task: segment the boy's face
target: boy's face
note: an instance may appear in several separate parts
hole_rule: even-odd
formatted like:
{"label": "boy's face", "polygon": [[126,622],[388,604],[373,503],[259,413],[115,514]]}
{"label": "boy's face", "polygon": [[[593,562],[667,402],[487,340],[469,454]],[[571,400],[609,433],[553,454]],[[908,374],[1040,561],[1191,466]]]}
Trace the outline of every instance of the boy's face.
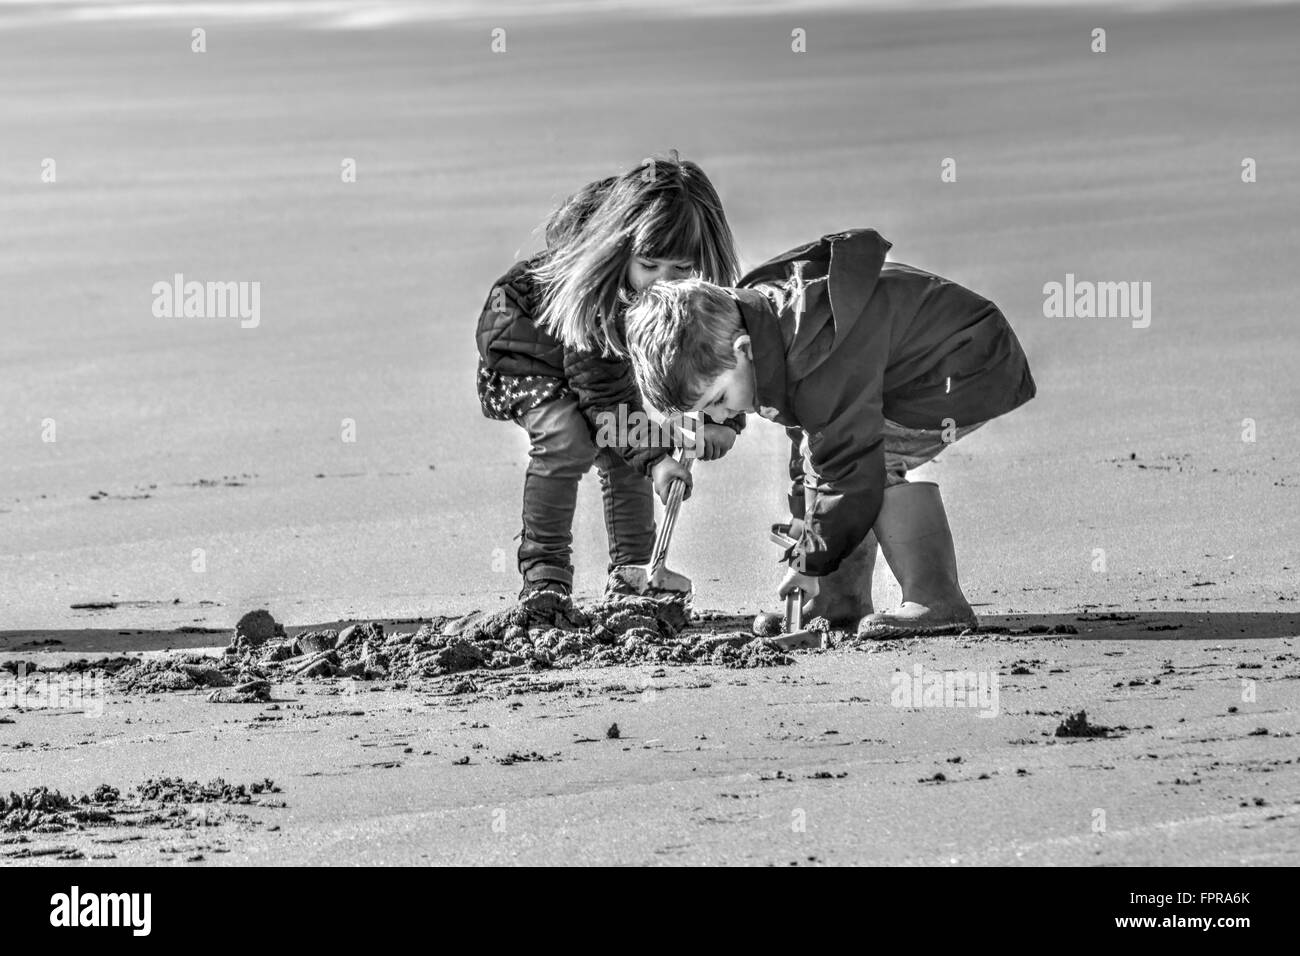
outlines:
{"label": "boy's face", "polygon": [[749,335],[740,335],[733,345],[737,365],[715,378],[702,392],[700,400],[689,411],[702,411],[718,423],[742,414],[755,411],[756,381]]}

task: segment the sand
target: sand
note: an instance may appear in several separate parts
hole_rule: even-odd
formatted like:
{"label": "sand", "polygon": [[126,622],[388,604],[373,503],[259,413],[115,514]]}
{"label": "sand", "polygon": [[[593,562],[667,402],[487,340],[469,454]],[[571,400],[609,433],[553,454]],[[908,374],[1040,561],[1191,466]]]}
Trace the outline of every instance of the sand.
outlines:
{"label": "sand", "polygon": [[[269,704],[214,708],[201,691],[137,696],[111,692],[102,719],[30,709],[1,729],[0,788],[21,789],[56,778],[65,792],[87,792],[104,783],[126,789],[149,777],[276,781],[275,798],[178,826],[135,826],[128,834],[93,826],[0,844],[0,861],[39,862],[112,851],[105,864],[159,863],[202,856],[195,865],[395,863],[848,864],[1294,864],[1300,860],[1300,760],[1295,692],[1300,666],[1296,639],[1183,642],[1143,630],[1143,622],[1080,622],[1081,636],[933,638],[796,654],[792,667],[741,671],[694,664],[493,675],[468,691],[447,679],[383,686],[340,680],[280,684]],[[894,706],[891,697],[920,667],[999,675],[995,717],[979,707]],[[1057,727],[1084,708],[1089,722],[1116,730],[1109,737],[1057,737]],[[1258,681],[1254,703],[1242,703],[1241,679]]]}
{"label": "sand", "polygon": [[[702,163],[718,185],[749,264],[824,232],[869,224],[895,243],[893,257],[948,275],[995,299],[1018,330],[1041,390],[1034,403],[962,441],[927,471],[944,488],[967,592],[980,614],[1051,626],[1106,612],[1134,618],[964,648],[955,636],[922,645],[928,666],[982,670],[1025,683],[999,719],[890,708],[888,674],[911,669],[916,649],[832,650],[771,671],[629,668],[624,682],[671,680],[658,708],[601,694],[606,672],[567,675],[547,693],[446,695],[389,685],[343,713],[324,688],[272,685],[269,703],[214,708],[206,689],[110,703],[101,722],[27,711],[0,725],[0,789],[130,787],[149,777],[277,779],[295,820],[274,833],[252,832],[221,861],[484,860],[806,862],[1295,862],[1293,716],[1297,624],[1300,454],[1295,445],[1294,222],[1300,172],[1290,98],[1300,76],[1291,43],[1300,11],[1288,7],[1147,14],[1004,11],[809,13],[755,20],[512,19],[510,53],[491,59],[484,25],[439,23],[359,32],[220,26],[203,58],[188,52],[188,33],[156,24],[0,29],[0,270],[6,298],[0,388],[0,659],[218,653],[243,612],[265,606],[295,635],[363,620],[414,622],[506,607],[518,588],[512,560],[526,447],[522,431],[481,418],[473,388],[473,322],[494,277],[537,242],[532,227],[573,186],[669,146]],[[783,516],[782,431],[757,420],[722,462],[701,464],[673,543],[673,565],[695,579],[698,607],[745,619],[774,608],[778,571],[765,529]],[[262,282],[261,323],[153,318],[150,287],[175,275]],[[1043,285],[1066,278],[1153,283],[1153,321],[1044,318]],[[577,592],[591,598],[603,583],[605,542],[594,480],[579,499]],[[1119,738],[1036,742],[1080,709],[1100,725],[1139,728]],[[1065,674],[1011,677],[1015,658],[1059,662]],[[1128,683],[1158,675],[1169,659],[1186,689]],[[548,760],[480,765],[474,742],[494,757],[538,753]],[[1111,52],[1088,54],[1088,32],[1104,19]],[[808,29],[810,54],[787,54],[791,24]],[[1238,699],[1249,675],[1268,675],[1254,704]],[[1097,807],[1111,820],[1103,845],[1089,828]],[[1240,182],[1242,157],[1258,160],[1259,182]],[[39,182],[42,158],[57,159],[58,183]],[[943,158],[958,160],[958,182],[938,182]],[[389,759],[397,739],[431,755]],[[808,833],[790,832],[792,808],[809,812]],[[358,182],[339,182],[344,158],[357,159]],[[876,603],[898,596],[882,567]],[[617,721],[620,750],[596,751]],[[491,830],[493,807],[515,823]]]}

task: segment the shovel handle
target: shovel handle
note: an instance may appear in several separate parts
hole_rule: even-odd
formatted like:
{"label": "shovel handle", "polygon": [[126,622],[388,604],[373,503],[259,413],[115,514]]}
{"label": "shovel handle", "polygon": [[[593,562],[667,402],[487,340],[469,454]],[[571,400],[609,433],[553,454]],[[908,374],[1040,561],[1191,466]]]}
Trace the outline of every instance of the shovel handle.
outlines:
{"label": "shovel handle", "polygon": [[[649,576],[653,577],[666,563],[668,549],[686,489],[686,482],[680,478],[674,480],[670,487],[663,521],[660,526],[653,549],[649,569]],[[689,471],[693,465],[694,457],[683,456],[682,464]]]}
{"label": "shovel handle", "polygon": [[791,633],[802,630],[802,615],[803,593],[802,589],[796,588],[786,595],[786,633]]}

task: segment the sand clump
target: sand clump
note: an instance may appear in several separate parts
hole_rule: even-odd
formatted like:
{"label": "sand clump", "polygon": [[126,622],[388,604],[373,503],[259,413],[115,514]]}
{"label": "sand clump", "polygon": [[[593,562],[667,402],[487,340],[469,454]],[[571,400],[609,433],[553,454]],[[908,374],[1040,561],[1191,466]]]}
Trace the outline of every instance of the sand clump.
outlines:
{"label": "sand clump", "polygon": [[1120,735],[1116,732],[1122,728],[1114,728],[1090,723],[1087,718],[1086,711],[1081,710],[1068,716],[1059,724],[1055,732],[1055,736],[1061,738],[1102,738]]}
{"label": "sand clump", "polygon": [[220,777],[204,784],[179,778],[164,777],[156,780],[150,779],[135,787],[135,792],[141,800],[152,801],[165,804],[176,803],[226,803],[247,805],[254,803],[254,797],[266,793],[278,793],[281,789],[269,778],[249,784],[230,784]]}
{"label": "sand clump", "polygon": [[235,682],[231,675],[225,672],[215,658],[193,654],[175,656],[132,663],[118,670],[117,675],[125,690],[146,693],[191,690],[203,687],[221,688],[229,686]]}
{"label": "sand clump", "polygon": [[231,687],[220,687],[209,694],[207,700],[214,703],[258,703],[271,702],[271,681],[259,678],[255,678]]}
{"label": "sand clump", "polygon": [[7,796],[0,796],[0,831],[9,832],[21,831],[56,832],[88,824],[112,822],[112,814],[103,806],[118,802],[119,790],[102,784],[93,794],[71,797],[45,787],[36,787],[21,793],[10,792]]}
{"label": "sand clump", "polygon": [[245,613],[236,624],[234,643],[250,646],[257,646],[272,640],[286,636],[282,627],[265,608]]}

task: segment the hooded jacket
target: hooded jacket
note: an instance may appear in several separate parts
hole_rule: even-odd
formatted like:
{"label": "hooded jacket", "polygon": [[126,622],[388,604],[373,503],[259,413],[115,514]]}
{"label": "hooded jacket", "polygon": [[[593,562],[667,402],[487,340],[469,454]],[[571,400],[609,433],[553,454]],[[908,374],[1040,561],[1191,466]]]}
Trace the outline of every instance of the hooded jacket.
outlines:
{"label": "hooded jacket", "polygon": [[771,259],[745,275],[735,293],[753,352],[757,408],[765,418],[805,432],[803,526],[788,559],[807,574],[818,576],[833,572],[874,526],[885,487],[883,432],[885,417],[909,427],[932,429],[975,424],[1002,415],[1032,398],[1037,391],[1022,349],[1007,320],[992,302],[949,280],[901,263],[884,262],[891,244],[872,229],[857,229],[829,235]]}

